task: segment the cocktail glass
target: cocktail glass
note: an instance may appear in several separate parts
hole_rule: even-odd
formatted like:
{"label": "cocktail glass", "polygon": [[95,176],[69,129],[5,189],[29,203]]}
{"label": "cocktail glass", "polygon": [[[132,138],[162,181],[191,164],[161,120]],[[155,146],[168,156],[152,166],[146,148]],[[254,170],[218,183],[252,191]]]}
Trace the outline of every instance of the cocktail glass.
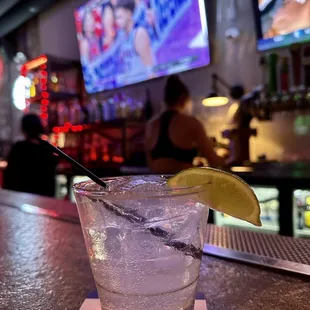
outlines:
{"label": "cocktail glass", "polygon": [[193,310],[196,288],[198,279],[208,215],[208,207],[199,202],[199,194],[206,190],[206,186],[201,186],[171,189],[166,186],[166,176],[133,176],[103,179],[108,188],[104,189],[91,181],[85,182],[74,185],[74,191],[85,241],[93,273],[100,299],[102,310]]}

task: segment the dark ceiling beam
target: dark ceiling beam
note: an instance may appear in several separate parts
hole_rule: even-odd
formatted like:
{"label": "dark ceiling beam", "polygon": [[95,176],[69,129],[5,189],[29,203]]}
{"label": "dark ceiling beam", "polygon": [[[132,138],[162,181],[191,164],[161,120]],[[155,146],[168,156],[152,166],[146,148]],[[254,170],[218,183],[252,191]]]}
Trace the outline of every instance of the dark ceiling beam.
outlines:
{"label": "dark ceiling beam", "polygon": [[0,16],[2,16],[6,13],[12,8],[19,2],[21,1],[19,0],[1,0],[0,3]]}
{"label": "dark ceiling beam", "polygon": [[49,8],[52,4],[56,2],[56,0],[30,0],[24,1],[18,3],[12,8],[4,16],[0,17],[0,38],[2,38],[20,26],[24,23],[32,18],[39,13]]}

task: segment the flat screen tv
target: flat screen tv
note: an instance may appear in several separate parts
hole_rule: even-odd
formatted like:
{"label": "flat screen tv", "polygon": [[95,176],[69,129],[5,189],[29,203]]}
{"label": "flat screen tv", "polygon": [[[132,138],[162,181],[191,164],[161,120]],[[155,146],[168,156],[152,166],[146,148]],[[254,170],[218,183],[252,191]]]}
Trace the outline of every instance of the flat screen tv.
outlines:
{"label": "flat screen tv", "polygon": [[310,0],[253,0],[256,19],[258,38],[257,44],[259,52],[277,48],[286,47],[295,44],[310,42]]}
{"label": "flat screen tv", "polygon": [[208,65],[210,60],[205,0],[92,0],[75,11],[76,26],[85,84],[87,92],[92,93],[118,88],[151,79]]}

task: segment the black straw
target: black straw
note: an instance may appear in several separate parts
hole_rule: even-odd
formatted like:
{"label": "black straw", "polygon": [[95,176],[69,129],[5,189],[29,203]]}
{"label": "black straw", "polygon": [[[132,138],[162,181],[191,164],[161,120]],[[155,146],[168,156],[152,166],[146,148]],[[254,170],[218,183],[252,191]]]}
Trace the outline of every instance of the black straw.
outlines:
{"label": "black straw", "polygon": [[62,151],[57,147],[53,145],[47,141],[43,140],[41,140],[41,143],[46,146],[50,148],[53,152],[57,154],[67,161],[71,163],[75,168],[84,174],[88,177],[93,181],[104,188],[108,187],[107,186],[103,181],[90,171],[86,168],[80,164],[72,158]]}
{"label": "black straw", "polygon": [[[202,250],[198,248],[191,244],[189,245],[185,243],[179,241],[173,240],[173,236],[174,235],[159,227],[151,227],[146,229],[153,235],[157,237],[162,238],[165,245],[173,248],[184,253],[186,255],[191,256],[197,259],[201,259],[202,255]],[[134,210],[126,209],[121,206],[113,204],[109,202],[99,199],[90,199],[95,202],[100,201],[106,209],[112,212],[116,215],[125,218],[129,221],[133,223],[139,224],[143,224],[147,222],[147,219],[139,214]],[[51,151],[57,154],[67,161],[71,163],[74,167],[87,176],[93,181],[104,188],[108,187],[104,182],[90,171],[59,149],[48,142],[44,140],[40,140],[42,144],[46,146],[51,149]]]}

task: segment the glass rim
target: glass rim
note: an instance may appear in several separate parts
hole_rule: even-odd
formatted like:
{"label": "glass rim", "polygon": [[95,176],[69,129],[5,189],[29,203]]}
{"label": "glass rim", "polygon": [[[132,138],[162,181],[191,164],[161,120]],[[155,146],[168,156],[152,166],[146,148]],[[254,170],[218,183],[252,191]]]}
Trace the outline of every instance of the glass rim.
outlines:
{"label": "glass rim", "polygon": [[[106,189],[93,189],[85,188],[86,186],[91,184],[96,185],[96,183],[92,180],[87,180],[89,181],[84,181],[73,184],[72,187],[75,193],[83,196],[92,197],[104,197],[107,199],[119,200],[132,199],[155,198],[168,198],[181,196],[198,194],[207,190],[207,185],[210,185],[210,183],[205,183],[200,185],[170,188],[169,187],[163,188],[159,191],[156,189],[144,190],[146,189],[136,190],[134,191],[134,195],[127,195],[131,190],[112,190],[110,191]],[[103,181],[109,181],[118,179],[122,178],[139,177],[160,176],[158,177],[167,178],[172,175],[155,175],[143,175],[123,176],[109,177],[99,178]]]}

